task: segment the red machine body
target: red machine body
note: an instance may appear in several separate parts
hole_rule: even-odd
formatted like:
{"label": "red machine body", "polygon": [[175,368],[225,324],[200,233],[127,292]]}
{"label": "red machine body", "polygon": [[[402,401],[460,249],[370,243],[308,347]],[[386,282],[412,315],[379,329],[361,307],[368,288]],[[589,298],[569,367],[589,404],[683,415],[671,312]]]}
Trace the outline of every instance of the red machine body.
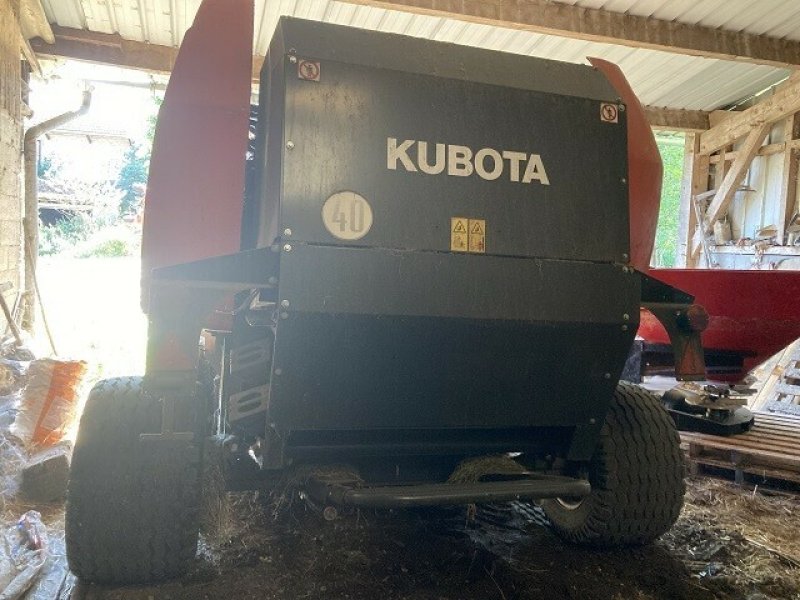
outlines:
{"label": "red machine body", "polygon": [[[675,269],[650,269],[649,275],[695,296],[695,301],[705,307],[710,316],[709,326],[702,334],[703,347],[708,351],[723,350],[741,353],[744,359],[742,371],[718,378],[737,382],[750,370],[800,336],[800,303],[796,302],[800,294],[800,273],[791,271],[699,270]],[[669,340],[663,327],[654,316],[642,310],[639,335],[649,342],[668,344]]]}
{"label": "red machine body", "polygon": [[253,0],[205,0],[200,7],[192,27],[187,31],[179,52],[159,114],[148,181],[142,245],[142,305],[147,313],[149,300],[148,276],[153,269],[238,252],[240,248],[240,236],[252,78]]}
{"label": "red machine body", "polygon": [[597,69],[602,72],[619,94],[626,107],[627,113],[628,164],[630,215],[630,264],[640,271],[647,273],[649,267],[654,245],[660,201],[663,166],[655,139],[643,108],[620,68],[614,64],[598,58],[588,58],[589,62]]}
{"label": "red machine body", "polygon": [[[618,92],[628,108],[628,126],[631,265],[651,276],[690,294],[708,311],[710,318],[708,326],[702,334],[703,347],[709,351],[719,350],[740,353],[744,360],[741,371],[717,378],[737,381],[741,379],[753,368],[800,336],[800,286],[800,273],[789,271],[692,270],[684,269],[651,269],[649,265],[654,243],[661,194],[662,166],[656,142],[642,107],[618,66],[603,60],[590,58],[591,64],[603,72]],[[669,344],[670,340],[662,324],[648,311],[642,309],[639,335],[650,343]]]}

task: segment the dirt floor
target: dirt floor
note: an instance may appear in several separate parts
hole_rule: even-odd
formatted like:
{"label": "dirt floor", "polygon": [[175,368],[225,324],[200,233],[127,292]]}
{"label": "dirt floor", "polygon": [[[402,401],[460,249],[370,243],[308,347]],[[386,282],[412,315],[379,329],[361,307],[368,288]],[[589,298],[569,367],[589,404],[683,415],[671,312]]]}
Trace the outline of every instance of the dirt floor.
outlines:
{"label": "dirt floor", "polygon": [[[739,487],[727,482],[694,478],[689,483],[685,509],[674,529],[651,547],[614,551],[582,550],[566,544],[552,534],[538,508],[521,504],[479,507],[476,520],[468,521],[465,509],[353,513],[329,522],[299,500],[276,519],[265,508],[265,502],[254,493],[231,494],[231,514],[218,541],[204,539],[191,573],[185,579],[150,587],[108,589],[67,581],[60,598],[103,600],[168,600],[213,598],[260,599],[407,599],[411,600],[522,599],[735,599],[800,598],[800,540],[795,516],[800,508],[800,496]],[[61,512],[56,506],[44,516],[59,532]]]}

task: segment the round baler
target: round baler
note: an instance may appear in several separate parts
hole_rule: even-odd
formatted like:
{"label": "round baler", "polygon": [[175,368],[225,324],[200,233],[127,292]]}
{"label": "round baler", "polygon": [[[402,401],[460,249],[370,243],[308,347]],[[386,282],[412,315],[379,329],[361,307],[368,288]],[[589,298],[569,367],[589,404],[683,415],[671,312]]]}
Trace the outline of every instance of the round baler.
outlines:
{"label": "round baler", "polygon": [[[704,375],[697,331],[685,325],[691,297],[645,276],[635,268],[649,250],[629,235],[629,194],[632,182],[652,200],[654,174],[661,172],[651,139],[629,139],[629,125],[644,116],[628,88],[619,92],[600,69],[288,18],[281,19],[261,71],[257,123],[247,167],[252,4],[243,0],[234,19],[226,1],[206,0],[183,44],[159,118],[145,215],[143,303],[151,323],[145,377],[108,380],[94,387],[84,411],[74,452],[66,519],[69,566],[81,579],[109,583],[149,581],[179,575],[196,553],[201,474],[210,443],[222,457],[229,486],[268,486],[292,470],[314,474],[303,479],[305,497],[320,507],[408,507],[526,499],[541,501],[554,529],[570,541],[602,546],[648,543],[671,527],[683,505],[683,468],[677,432],[656,397],[619,379],[638,325],[641,305],[660,317],[676,343],[680,376],[693,379]],[[498,454],[521,465],[517,475],[447,481],[462,462]],[[333,469],[325,475],[324,465],[347,465],[349,475]],[[637,173],[628,172],[630,157],[638,157]],[[613,67],[597,65],[616,79]]]}

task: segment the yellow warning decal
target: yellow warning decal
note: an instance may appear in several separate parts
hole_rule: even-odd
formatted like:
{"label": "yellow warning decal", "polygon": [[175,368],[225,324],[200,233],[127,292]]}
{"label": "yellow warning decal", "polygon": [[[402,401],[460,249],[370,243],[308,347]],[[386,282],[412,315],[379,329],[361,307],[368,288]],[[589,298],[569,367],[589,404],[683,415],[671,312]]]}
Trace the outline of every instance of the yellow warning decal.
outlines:
{"label": "yellow warning decal", "polygon": [[486,227],[485,220],[481,219],[470,219],[462,217],[452,217],[450,229],[451,239],[450,247],[451,251],[457,252],[486,253]]}
{"label": "yellow warning decal", "polygon": [[468,251],[476,253],[485,253],[486,247],[485,224],[485,220],[477,219],[469,219],[469,228]]}
{"label": "yellow warning decal", "polygon": [[451,251],[462,252],[468,252],[468,233],[469,219],[458,217],[453,217],[451,220],[451,225],[450,229],[451,233],[451,243],[450,245]]}

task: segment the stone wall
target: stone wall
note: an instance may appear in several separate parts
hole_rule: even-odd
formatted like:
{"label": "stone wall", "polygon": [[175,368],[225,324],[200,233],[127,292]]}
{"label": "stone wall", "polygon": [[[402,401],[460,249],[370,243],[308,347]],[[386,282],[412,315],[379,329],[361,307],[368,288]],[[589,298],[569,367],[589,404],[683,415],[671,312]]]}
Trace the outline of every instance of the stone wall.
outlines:
{"label": "stone wall", "polygon": [[[22,119],[21,115],[20,38],[17,19],[19,0],[0,0],[0,283],[11,282],[15,289],[5,297],[11,300],[19,289],[22,264],[22,230],[21,226],[23,213],[22,186]],[[0,314],[0,334],[5,327],[4,320]]]}

